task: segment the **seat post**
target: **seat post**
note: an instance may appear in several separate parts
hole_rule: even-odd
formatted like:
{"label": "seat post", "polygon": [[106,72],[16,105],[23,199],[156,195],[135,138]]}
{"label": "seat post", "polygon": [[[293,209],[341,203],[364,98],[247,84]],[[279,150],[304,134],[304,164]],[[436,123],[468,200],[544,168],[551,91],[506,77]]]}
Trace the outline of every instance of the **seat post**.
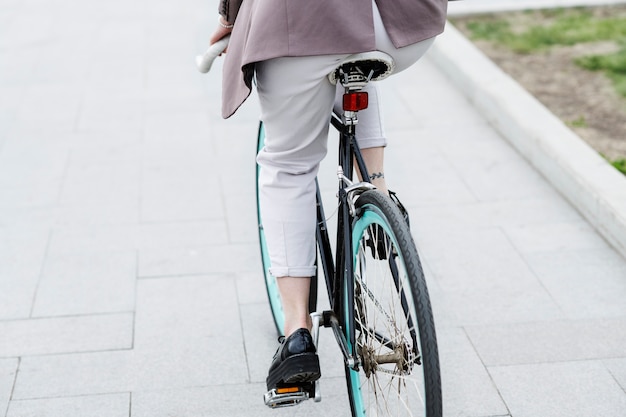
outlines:
{"label": "seat post", "polygon": [[373,72],[371,70],[367,76],[363,74],[363,70],[359,67],[358,63],[347,64],[340,68],[340,74],[339,81],[344,88],[343,103],[343,114],[344,124],[348,126],[354,126],[358,124],[358,119],[357,115],[358,111],[368,108],[368,93],[360,90],[371,80]]}

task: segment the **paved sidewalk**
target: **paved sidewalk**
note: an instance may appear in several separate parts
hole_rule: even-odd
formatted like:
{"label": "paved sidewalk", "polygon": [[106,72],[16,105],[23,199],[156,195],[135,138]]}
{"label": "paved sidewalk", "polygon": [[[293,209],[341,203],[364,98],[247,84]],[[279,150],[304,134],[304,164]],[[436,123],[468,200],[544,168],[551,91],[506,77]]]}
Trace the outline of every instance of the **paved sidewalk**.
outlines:
{"label": "paved sidewalk", "polygon": [[[258,108],[254,95],[231,121],[220,120],[220,61],[208,76],[195,72],[193,57],[203,50],[214,23],[214,6],[198,0],[105,2],[7,0],[0,5],[0,417],[154,417],[350,415],[339,354],[330,332],[322,332],[323,402],[274,412],[262,405],[265,373],[277,345],[262,282],[254,216],[254,149]],[[626,261],[477,112],[428,57],[417,66],[386,81],[383,92],[389,137],[387,175],[410,211],[413,228],[427,270],[439,332],[446,416],[491,417],[622,417],[626,408]],[[324,188],[333,193],[334,156],[329,156],[322,167]]]}

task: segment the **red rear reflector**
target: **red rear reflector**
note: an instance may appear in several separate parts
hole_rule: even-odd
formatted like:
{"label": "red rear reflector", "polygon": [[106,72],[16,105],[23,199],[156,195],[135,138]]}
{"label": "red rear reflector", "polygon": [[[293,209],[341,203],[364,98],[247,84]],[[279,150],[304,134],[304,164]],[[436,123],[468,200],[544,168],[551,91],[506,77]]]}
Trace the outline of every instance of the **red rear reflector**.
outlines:
{"label": "red rear reflector", "polygon": [[368,92],[353,92],[351,93],[347,93],[343,95],[343,109],[347,111],[357,111],[366,109],[368,106]]}

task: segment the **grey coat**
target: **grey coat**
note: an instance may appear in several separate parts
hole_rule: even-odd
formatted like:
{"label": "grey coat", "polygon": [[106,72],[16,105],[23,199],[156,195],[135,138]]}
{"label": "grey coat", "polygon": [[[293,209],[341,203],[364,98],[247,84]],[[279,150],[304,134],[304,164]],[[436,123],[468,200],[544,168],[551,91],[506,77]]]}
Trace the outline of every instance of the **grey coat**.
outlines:
{"label": "grey coat", "polygon": [[[254,63],[277,57],[353,53],[372,51],[375,47],[372,4],[370,0],[221,0],[219,12],[228,22],[235,23],[224,64],[222,114],[224,118],[230,117],[250,94]],[[448,0],[375,0],[385,27],[394,45],[399,48],[436,36],[444,30]]]}

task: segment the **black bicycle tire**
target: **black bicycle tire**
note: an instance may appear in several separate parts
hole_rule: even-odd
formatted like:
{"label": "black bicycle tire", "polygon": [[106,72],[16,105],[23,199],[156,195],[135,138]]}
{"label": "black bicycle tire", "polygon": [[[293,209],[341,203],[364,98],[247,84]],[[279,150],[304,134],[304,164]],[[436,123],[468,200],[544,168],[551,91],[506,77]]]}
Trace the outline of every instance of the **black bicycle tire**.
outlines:
{"label": "black bicycle tire", "polygon": [[[426,404],[424,412],[424,417],[442,417],[442,401],[440,368],[435,326],[431,305],[425,278],[417,250],[406,221],[399,210],[390,198],[377,191],[367,191],[358,198],[356,204],[357,216],[353,225],[362,217],[367,210],[374,208],[382,214],[391,232],[395,235],[396,247],[404,262],[404,266],[407,272],[407,278],[416,312],[421,350],[425,389]],[[355,398],[350,368],[346,366],[346,380],[353,417],[360,417],[363,413],[356,409]],[[356,323],[342,323],[344,331],[349,328],[355,328]],[[342,314],[344,318],[349,314]]]}
{"label": "black bicycle tire", "polygon": [[[272,316],[278,335],[285,335],[282,327],[283,319],[279,318],[277,311],[282,311],[280,299],[277,295],[275,289],[270,288],[269,282],[276,279],[269,272],[269,255],[267,252],[267,247],[265,241],[264,230],[260,212],[259,193],[258,185],[260,168],[258,164],[256,166],[256,205],[258,232],[260,252],[264,282]],[[309,294],[309,312],[315,312],[317,307],[318,277],[318,273],[311,277],[311,284]],[[263,122],[260,120],[257,137],[257,153],[261,150],[264,145],[265,134]]]}

